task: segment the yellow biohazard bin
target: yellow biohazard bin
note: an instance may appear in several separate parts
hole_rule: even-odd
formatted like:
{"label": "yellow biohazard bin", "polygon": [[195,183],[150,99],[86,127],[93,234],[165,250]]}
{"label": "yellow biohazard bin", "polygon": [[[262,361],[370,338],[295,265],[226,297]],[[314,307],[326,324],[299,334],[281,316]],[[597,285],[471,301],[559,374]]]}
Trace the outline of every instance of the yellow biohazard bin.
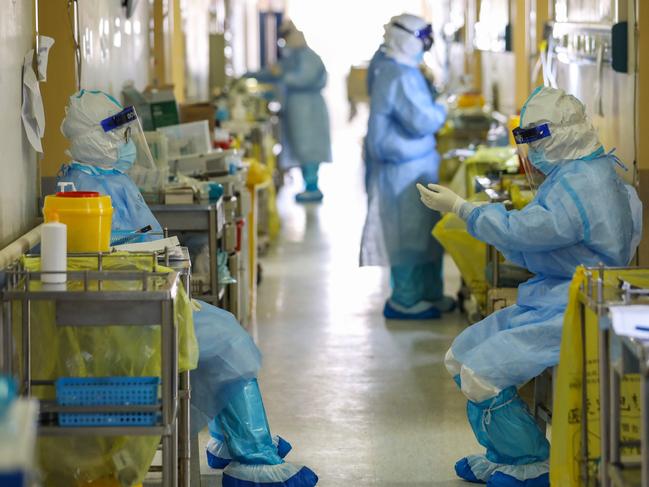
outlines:
{"label": "yellow biohazard bin", "polygon": [[67,225],[67,242],[68,252],[76,253],[85,252],[105,252],[110,250],[111,227],[113,210],[110,196],[102,195],[96,192],[70,191],[46,196],[43,210],[45,222],[58,221]]}

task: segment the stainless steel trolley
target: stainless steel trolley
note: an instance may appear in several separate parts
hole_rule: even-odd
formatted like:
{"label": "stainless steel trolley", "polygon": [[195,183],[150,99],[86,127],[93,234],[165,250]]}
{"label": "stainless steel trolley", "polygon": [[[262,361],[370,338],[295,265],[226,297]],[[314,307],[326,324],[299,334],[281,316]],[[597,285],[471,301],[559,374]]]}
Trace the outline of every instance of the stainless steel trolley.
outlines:
{"label": "stainless steel trolley", "polygon": [[[42,411],[48,413],[104,413],[127,412],[160,412],[159,418],[153,426],[103,426],[70,428],[48,425],[39,427],[39,435],[60,436],[90,435],[95,436],[162,436],[162,486],[188,485],[188,478],[179,480],[179,453],[178,449],[179,409],[183,406],[184,420],[188,421],[188,375],[184,377],[186,389],[181,395],[178,366],[178,335],[174,320],[174,301],[181,283],[179,273],[174,271],[166,273],[134,270],[103,270],[104,254],[84,254],[97,257],[97,270],[67,271],[67,281],[79,283],[78,290],[68,289],[65,283],[62,290],[36,285],[44,273],[27,270],[18,263],[7,271],[7,281],[3,295],[3,324],[0,336],[3,356],[2,369],[5,373],[19,373],[21,393],[29,397],[34,386],[52,387],[55,381],[31,376],[31,307],[34,302],[49,301],[54,304],[56,325],[74,327],[93,326],[97,327],[116,326],[159,326],[161,334],[161,384],[159,405],[146,406],[61,406],[52,401],[41,401]],[[14,343],[12,332],[12,303],[20,302],[22,335],[20,343]],[[114,290],[112,285],[122,281],[140,282],[139,290]],[[11,358],[14,347],[21,351],[21,367],[15,371]],[[189,471],[189,442],[187,437],[184,465],[181,471],[185,477]],[[151,257],[154,270],[157,258],[156,254],[146,254]],[[188,425],[182,425],[183,433],[188,434]]]}
{"label": "stainless steel trolley", "polygon": [[[606,283],[605,273],[611,271],[648,271],[640,268],[618,267],[601,267],[587,268],[585,281],[579,293],[579,311],[584,352],[582,382],[581,435],[581,474],[584,485],[619,486],[640,486],[649,487],[649,380],[649,344],[626,337],[617,336],[612,329],[609,313],[611,306],[649,303],[649,289],[637,289],[620,277],[615,286]],[[623,375],[640,372],[641,391],[639,401],[641,416],[641,441],[629,441],[621,438],[621,387]],[[589,431],[587,418],[589,407],[593,402],[588,393],[588,358],[585,351],[587,334],[594,332],[586,326],[586,312],[589,308],[597,317],[598,350],[599,410],[599,431]],[[621,452],[623,448],[640,449],[640,462],[632,462],[622,459]],[[588,435],[599,434],[600,442],[600,453],[599,458],[589,450]]]}

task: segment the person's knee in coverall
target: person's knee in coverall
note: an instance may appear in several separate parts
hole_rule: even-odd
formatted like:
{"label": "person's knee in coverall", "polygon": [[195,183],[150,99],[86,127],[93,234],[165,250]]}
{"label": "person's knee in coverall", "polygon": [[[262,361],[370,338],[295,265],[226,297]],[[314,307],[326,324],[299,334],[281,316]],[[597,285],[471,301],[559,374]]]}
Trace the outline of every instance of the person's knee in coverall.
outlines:
{"label": "person's knee in coverall", "polygon": [[439,213],[431,213],[421,206],[415,184],[438,180],[440,157],[436,150],[435,134],[445,123],[446,109],[435,101],[436,94],[424,77],[419,68],[424,52],[433,44],[431,26],[417,16],[405,14],[393,18],[385,27],[384,42],[372,59],[368,74],[368,85],[371,100],[367,135],[365,141],[366,185],[368,193],[368,212],[363,232],[360,260],[361,265],[390,266],[393,291],[383,310],[386,318],[403,319],[425,319],[440,318],[441,312],[452,311],[455,301],[444,296],[442,271],[443,253],[441,245],[432,237],[432,230],[439,217]]}
{"label": "person's knee in coverall", "polygon": [[[198,369],[191,371],[191,411],[192,431],[195,435],[209,423],[212,436],[208,449],[208,460],[215,468],[224,468],[223,485],[227,487],[278,486],[304,487],[316,485],[318,477],[306,467],[284,462],[283,458],[290,449],[290,445],[278,437],[272,438],[256,378],[261,364],[261,354],[251,338],[230,313],[203,302],[195,301],[194,325],[199,347]],[[83,90],[70,98],[61,130],[70,141],[71,162],[62,166],[58,180],[73,183],[78,191],[94,191],[111,196],[113,209],[112,232],[134,231],[149,225],[158,233],[162,230],[129,174],[139,167],[142,159],[150,156],[146,142],[136,144],[135,130],[142,130],[131,108],[124,109],[115,99],[101,92]]]}
{"label": "person's knee in coverall", "polygon": [[280,25],[279,33],[284,42],[278,64],[269,69],[249,75],[263,81],[277,83],[283,91],[282,110],[281,115],[283,136],[282,141],[283,151],[280,157],[280,164],[284,170],[297,165],[301,168],[306,188],[295,197],[298,202],[318,202],[324,198],[319,186],[319,167],[321,162],[328,162],[332,161],[331,150],[329,116],[325,100],[321,93],[327,83],[327,71],[321,59],[308,45],[302,32],[298,30],[291,21],[287,20]]}
{"label": "person's knee in coverall", "polygon": [[521,112],[520,127],[514,130],[521,160],[529,176],[541,175],[544,179],[531,203],[520,211],[508,210],[501,204],[489,204],[478,207],[465,201],[448,189],[437,185],[419,188],[425,205],[438,211],[453,212],[465,219],[471,235],[496,247],[508,260],[529,270],[536,276],[518,287],[517,303],[493,314],[467,329],[456,338],[446,356],[447,369],[468,399],[468,419],[480,444],[486,448],[486,455],[464,457],[455,466],[457,474],[466,480],[484,482],[494,486],[549,486],[549,444],[516,389],[558,363],[564,311],[567,305],[569,284],[578,265],[626,266],[630,263],[640,239],[642,208],[635,190],[619,177],[615,168],[622,163],[602,146],[581,102],[561,90],[539,87],[528,99]]}

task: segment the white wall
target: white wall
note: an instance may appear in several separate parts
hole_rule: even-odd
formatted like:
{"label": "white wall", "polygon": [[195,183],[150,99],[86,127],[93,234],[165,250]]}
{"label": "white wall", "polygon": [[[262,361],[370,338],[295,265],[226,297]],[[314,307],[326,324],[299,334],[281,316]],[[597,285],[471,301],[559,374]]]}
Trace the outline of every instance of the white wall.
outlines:
{"label": "white wall", "polygon": [[[607,151],[616,148],[616,153],[630,169],[635,158],[635,102],[634,75],[614,72],[609,64],[603,67],[601,78],[594,64],[568,64],[558,63],[557,76],[558,86],[582,100],[587,107],[589,113],[598,132],[601,141]],[[624,176],[631,181],[634,171],[630,171]],[[601,103],[599,98],[601,92]]]}
{"label": "white wall", "polygon": [[22,67],[23,57],[33,44],[33,2],[24,0],[0,0],[0,105],[2,112],[0,119],[0,145],[2,152],[0,159],[0,248],[4,246],[33,227],[37,211],[37,167],[36,156],[25,136],[21,123],[22,75]]}
{"label": "white wall", "polygon": [[487,101],[505,115],[512,115],[517,113],[515,97],[515,61],[513,52],[497,52],[483,51],[481,60],[482,62],[482,91]]}
{"label": "white wall", "polygon": [[148,1],[140,0],[131,19],[125,19],[124,10],[119,1],[94,0],[85,0],[79,3],[80,30],[82,61],[81,87],[87,89],[101,89],[121,99],[121,91],[125,82],[133,81],[137,89],[143,89],[149,83],[150,65],[149,40],[149,24],[150,14]]}
{"label": "white wall", "polygon": [[186,70],[187,78],[186,83],[187,101],[203,101],[209,99],[209,25],[210,19],[209,12],[211,0],[193,0],[184,4],[183,15],[186,57]]}

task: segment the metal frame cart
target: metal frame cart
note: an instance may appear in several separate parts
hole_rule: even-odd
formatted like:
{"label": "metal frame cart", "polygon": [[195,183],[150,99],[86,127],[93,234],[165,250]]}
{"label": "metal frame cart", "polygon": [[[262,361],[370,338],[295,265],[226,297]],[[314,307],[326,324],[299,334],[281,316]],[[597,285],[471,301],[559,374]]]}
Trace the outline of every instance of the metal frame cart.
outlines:
{"label": "metal frame cart", "polygon": [[[609,435],[610,439],[610,450],[604,470],[611,481],[602,482],[604,485],[627,486],[649,486],[649,343],[627,337],[621,337],[613,334],[610,341],[618,341],[621,350],[621,360],[616,364],[610,364],[609,402],[611,411]],[[630,373],[639,373],[641,377],[640,382],[641,391],[639,400],[641,413],[641,443],[624,441],[620,438],[621,432],[621,384],[623,376]],[[621,449],[626,446],[639,447],[641,453],[639,462],[632,463],[622,459]],[[626,289],[624,298],[626,303],[631,304],[631,300],[639,296],[647,297],[649,293],[648,289],[638,290]]]}
{"label": "metal frame cart", "polygon": [[219,199],[217,203],[181,205],[150,205],[151,211],[165,229],[165,233],[192,232],[206,232],[208,236],[208,242],[210,254],[210,273],[209,294],[194,293],[198,297],[218,307],[225,296],[225,288],[220,286],[218,276],[218,265],[216,257],[219,246],[219,240],[223,238],[225,221],[223,201]]}
{"label": "metal frame cart", "polygon": [[253,223],[249,219],[253,212],[252,205],[254,203],[246,186],[247,171],[241,169],[232,175],[204,174],[205,179],[222,184],[225,190],[223,198],[224,216],[224,249],[228,254],[228,264],[231,275],[236,279],[237,283],[229,286],[226,293],[228,306],[228,310],[237,318],[244,328],[248,328],[254,320],[254,311],[250,310],[251,304],[248,293],[249,286],[251,263],[256,261],[257,247],[253,248],[250,244]]}
{"label": "metal frame cart", "polygon": [[[649,289],[636,289],[621,278],[618,288],[605,284],[605,271],[648,270],[635,267],[600,267],[586,268],[586,280],[579,292],[580,319],[584,351],[582,385],[581,441],[582,478],[585,485],[618,486],[649,486],[649,388],[649,344],[631,338],[617,336],[612,329],[609,312],[611,306],[649,303]],[[594,433],[589,431],[587,417],[588,406],[592,401],[588,393],[588,379],[586,345],[587,326],[586,313],[588,309],[596,314],[598,327],[599,414],[600,418],[598,434],[600,439],[600,458],[593,458],[589,450],[588,437]],[[621,438],[621,387],[623,375],[640,372],[641,391],[639,400],[641,415],[641,441],[626,441]],[[621,458],[621,448],[639,448],[641,453],[639,462]]]}
{"label": "metal frame cart", "polygon": [[487,257],[486,264],[487,267],[491,265],[492,274],[491,279],[487,281],[488,285],[487,294],[487,300],[485,314],[488,315],[513,304],[515,304],[517,296],[517,287],[504,287],[501,283],[501,270],[500,253],[497,248],[491,245],[487,245],[486,253]]}
{"label": "metal frame cart", "polygon": [[[52,301],[55,309],[55,323],[59,326],[81,327],[86,326],[104,327],[109,326],[159,326],[161,334],[161,368],[160,403],[148,406],[61,406],[54,402],[43,401],[40,409],[45,413],[114,413],[118,412],[161,413],[153,426],[110,426],[68,427],[41,425],[37,434],[51,436],[162,436],[162,487],[187,486],[188,478],[179,480],[179,461],[178,449],[179,419],[188,419],[188,414],[179,416],[179,410],[182,404],[178,368],[178,335],[174,320],[174,300],[181,280],[178,272],[164,273],[140,271],[103,270],[103,254],[80,254],[97,257],[97,270],[67,271],[67,281],[81,283],[81,289],[75,290],[50,290],[43,286],[33,286],[44,273],[26,270],[19,263],[7,271],[7,284],[3,294],[2,354],[5,358],[2,364],[3,371],[13,375],[12,352],[17,345],[22,352],[22,371],[20,382],[22,395],[30,396],[34,386],[53,387],[54,381],[31,376],[31,305],[36,301]],[[22,338],[20,343],[14,344],[12,332],[12,302],[19,302],[22,308]],[[106,285],[122,281],[141,282],[140,290],[106,290]],[[184,477],[188,472],[189,454],[181,471]],[[157,259],[156,254],[145,254],[151,256],[153,269]],[[181,431],[188,432],[188,425],[182,424]],[[184,399],[189,400],[188,392]]]}

